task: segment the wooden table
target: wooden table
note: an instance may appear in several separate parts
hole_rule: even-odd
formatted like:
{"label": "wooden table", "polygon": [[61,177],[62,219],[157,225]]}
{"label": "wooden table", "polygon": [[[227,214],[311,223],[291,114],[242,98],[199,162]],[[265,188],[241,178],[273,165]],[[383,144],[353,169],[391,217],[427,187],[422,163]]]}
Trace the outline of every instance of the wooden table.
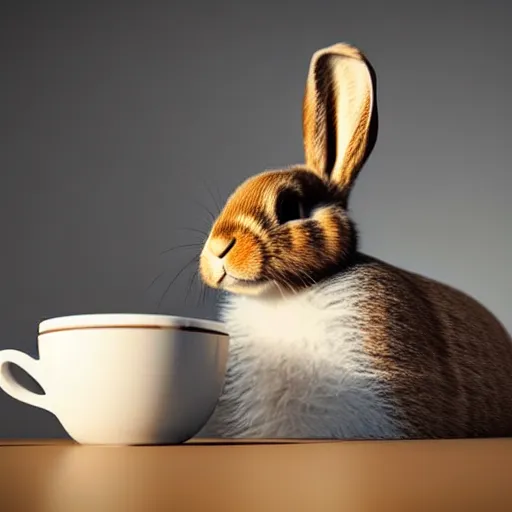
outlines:
{"label": "wooden table", "polygon": [[451,512],[512,512],[512,440],[490,440],[357,442],[279,442],[268,441],[223,443],[201,440],[177,446],[129,447],[87,447],[64,441],[0,441],[0,512],[150,512],[172,511],[301,512],[350,512],[369,511],[412,512],[416,511]]}

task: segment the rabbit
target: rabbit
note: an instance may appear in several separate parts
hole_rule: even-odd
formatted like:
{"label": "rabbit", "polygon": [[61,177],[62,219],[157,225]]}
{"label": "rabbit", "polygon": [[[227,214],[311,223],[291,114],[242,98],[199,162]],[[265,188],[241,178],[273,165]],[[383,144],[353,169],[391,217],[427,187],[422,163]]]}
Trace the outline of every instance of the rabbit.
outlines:
{"label": "rabbit", "polygon": [[211,228],[199,254],[199,271],[203,284],[220,292],[219,313],[231,336],[224,390],[211,417],[199,437],[302,439],[405,439],[499,437],[512,435],[512,338],[493,314],[473,298],[445,284],[400,268],[359,251],[358,231],[349,214],[349,197],[357,176],[375,146],[378,129],[376,72],[363,52],[349,43],[338,43],[316,51],[311,58],[302,107],[305,163],[278,170],[267,170],[242,182],[227,200]]}

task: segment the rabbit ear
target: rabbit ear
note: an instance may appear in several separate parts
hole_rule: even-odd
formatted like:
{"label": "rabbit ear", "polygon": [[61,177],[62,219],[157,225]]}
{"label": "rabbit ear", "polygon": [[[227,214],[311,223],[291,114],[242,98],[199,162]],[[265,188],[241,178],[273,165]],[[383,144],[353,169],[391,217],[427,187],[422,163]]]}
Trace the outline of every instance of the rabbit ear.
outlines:
{"label": "rabbit ear", "polygon": [[360,170],[372,151],[376,141],[378,129],[378,119],[376,99],[376,80],[375,73],[371,65],[359,50],[347,44],[340,43],[315,52],[312,58],[307,79],[303,105],[303,134],[306,165],[317,174],[330,180],[348,193],[352,186]]}

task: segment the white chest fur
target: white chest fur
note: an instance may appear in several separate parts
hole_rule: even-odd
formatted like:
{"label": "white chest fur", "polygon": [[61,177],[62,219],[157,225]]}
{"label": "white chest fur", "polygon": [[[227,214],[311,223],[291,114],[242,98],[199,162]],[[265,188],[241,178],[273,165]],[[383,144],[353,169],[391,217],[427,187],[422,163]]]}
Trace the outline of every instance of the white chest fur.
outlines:
{"label": "white chest fur", "polygon": [[389,395],[382,378],[372,366],[372,361],[365,353],[359,312],[356,307],[356,299],[361,297],[356,277],[345,277],[285,299],[264,299],[236,296],[229,297],[222,309],[222,316],[231,334],[229,367],[224,393],[214,414],[202,435],[231,437],[314,438],[374,438],[399,436],[399,430],[392,420],[392,409],[385,397]]}

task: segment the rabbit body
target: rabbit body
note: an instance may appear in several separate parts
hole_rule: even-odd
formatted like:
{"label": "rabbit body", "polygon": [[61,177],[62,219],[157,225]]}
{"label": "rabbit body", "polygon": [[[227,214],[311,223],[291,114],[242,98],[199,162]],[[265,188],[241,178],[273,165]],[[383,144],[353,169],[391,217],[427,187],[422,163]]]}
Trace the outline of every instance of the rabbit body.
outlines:
{"label": "rabbit body", "polygon": [[233,192],[213,225],[200,256],[200,277],[208,285],[228,293],[221,312],[231,336],[229,361],[224,391],[217,407],[201,435],[231,437],[381,439],[416,438],[489,437],[512,435],[512,341],[498,320],[476,300],[451,287],[358,252],[358,233],[349,215],[348,202],[355,180],[375,145],[378,123],[375,72],[365,56],[351,45],[339,44],[317,51],[311,60],[303,103],[305,164],[275,171],[266,171],[245,181]]}
{"label": "rabbit body", "polygon": [[[502,436],[512,434],[512,343],[500,323],[474,299],[445,285],[361,254],[352,268],[286,299],[275,297],[265,299],[234,295],[227,298],[223,308],[223,318],[231,334],[230,356],[225,388],[217,409],[201,435],[216,437],[378,439]],[[385,336],[375,332],[375,324],[387,332]],[[462,338],[459,333],[468,331],[468,323],[473,328]]]}

